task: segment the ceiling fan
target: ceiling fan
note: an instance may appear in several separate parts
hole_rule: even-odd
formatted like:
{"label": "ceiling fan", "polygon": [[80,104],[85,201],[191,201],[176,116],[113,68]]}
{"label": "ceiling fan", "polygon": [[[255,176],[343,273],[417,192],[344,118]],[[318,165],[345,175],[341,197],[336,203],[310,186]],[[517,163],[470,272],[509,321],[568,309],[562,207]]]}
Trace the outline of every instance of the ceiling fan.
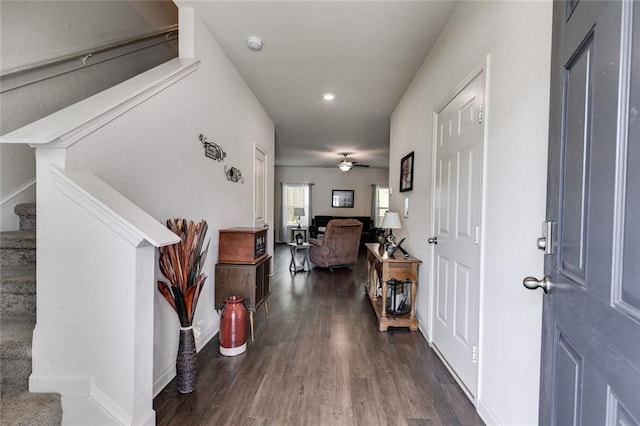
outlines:
{"label": "ceiling fan", "polygon": [[369,167],[369,165],[362,164],[358,164],[358,162],[354,161],[349,161],[347,157],[351,153],[340,153],[342,154],[344,158],[340,162],[338,166],[341,171],[346,172],[350,171],[352,167]]}

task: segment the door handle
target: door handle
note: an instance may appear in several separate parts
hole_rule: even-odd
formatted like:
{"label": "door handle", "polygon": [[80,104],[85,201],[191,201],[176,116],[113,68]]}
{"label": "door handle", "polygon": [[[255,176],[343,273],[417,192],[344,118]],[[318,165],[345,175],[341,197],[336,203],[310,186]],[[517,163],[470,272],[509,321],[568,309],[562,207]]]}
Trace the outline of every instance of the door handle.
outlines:
{"label": "door handle", "polygon": [[523,279],[523,283],[524,287],[530,290],[534,290],[538,288],[542,288],[546,295],[550,291],[551,285],[548,275],[544,275],[542,279],[538,279],[532,276],[528,276]]}
{"label": "door handle", "polygon": [[427,238],[429,239],[427,240],[429,244],[436,244],[436,245],[438,244],[438,240],[437,237],[429,237],[431,238]]}

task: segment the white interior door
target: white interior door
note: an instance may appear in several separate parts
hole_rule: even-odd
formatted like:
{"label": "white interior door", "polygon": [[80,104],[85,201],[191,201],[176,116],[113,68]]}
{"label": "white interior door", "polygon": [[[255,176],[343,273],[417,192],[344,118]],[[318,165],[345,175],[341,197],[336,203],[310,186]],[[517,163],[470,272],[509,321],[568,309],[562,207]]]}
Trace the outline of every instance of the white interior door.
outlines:
{"label": "white interior door", "polygon": [[434,236],[428,240],[433,244],[434,253],[432,266],[435,301],[433,312],[433,342],[437,350],[455,373],[471,395],[475,396],[477,385],[477,361],[479,286],[479,249],[481,205],[482,151],[482,113],[484,94],[484,71],[470,79],[436,115],[436,131],[434,195]]}
{"label": "white interior door", "polygon": [[264,227],[267,223],[266,217],[267,195],[267,186],[266,169],[267,171],[266,160],[267,156],[265,151],[256,145],[255,148],[254,173],[254,227]]}

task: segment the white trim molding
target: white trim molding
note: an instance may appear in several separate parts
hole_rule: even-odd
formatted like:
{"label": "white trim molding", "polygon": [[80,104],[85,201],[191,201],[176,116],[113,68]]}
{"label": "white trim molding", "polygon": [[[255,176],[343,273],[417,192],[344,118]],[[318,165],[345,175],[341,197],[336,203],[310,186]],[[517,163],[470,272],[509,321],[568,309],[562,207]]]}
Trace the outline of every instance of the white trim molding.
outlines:
{"label": "white trim molding", "polygon": [[33,178],[23,184],[11,192],[0,199],[0,207],[14,198],[21,195],[36,185],[36,180],[37,179]]}
{"label": "white trim molding", "polygon": [[20,204],[27,203],[34,203],[36,200],[36,179],[31,179],[0,199],[0,231],[14,231],[19,229],[20,225],[19,217],[15,213],[15,207]]}
{"label": "white trim molding", "polygon": [[86,172],[63,172],[51,166],[50,170],[53,176],[56,188],[73,200],[79,205],[89,212],[135,247],[140,246],[145,240],[156,248],[180,242],[180,238],[163,225],[93,174]]}

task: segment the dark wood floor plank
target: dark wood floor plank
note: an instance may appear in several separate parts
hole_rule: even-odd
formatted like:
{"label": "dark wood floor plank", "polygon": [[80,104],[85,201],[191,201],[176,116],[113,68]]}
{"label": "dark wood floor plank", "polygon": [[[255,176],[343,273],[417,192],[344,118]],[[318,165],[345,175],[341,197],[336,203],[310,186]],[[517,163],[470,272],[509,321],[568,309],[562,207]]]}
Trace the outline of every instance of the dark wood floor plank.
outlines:
{"label": "dark wood floor plank", "polygon": [[255,341],[249,341],[247,352],[239,356],[227,358],[220,355],[216,337],[198,353],[198,383],[196,391],[187,395],[178,394],[175,380],[154,399],[158,425],[446,425],[483,425],[471,403],[420,334],[401,328],[380,332],[363,286],[366,279],[365,253],[361,253],[358,264],[352,269],[327,270],[315,268],[310,272],[291,274],[288,269],[289,251],[286,245],[276,247],[268,320],[263,308],[255,312]]}

